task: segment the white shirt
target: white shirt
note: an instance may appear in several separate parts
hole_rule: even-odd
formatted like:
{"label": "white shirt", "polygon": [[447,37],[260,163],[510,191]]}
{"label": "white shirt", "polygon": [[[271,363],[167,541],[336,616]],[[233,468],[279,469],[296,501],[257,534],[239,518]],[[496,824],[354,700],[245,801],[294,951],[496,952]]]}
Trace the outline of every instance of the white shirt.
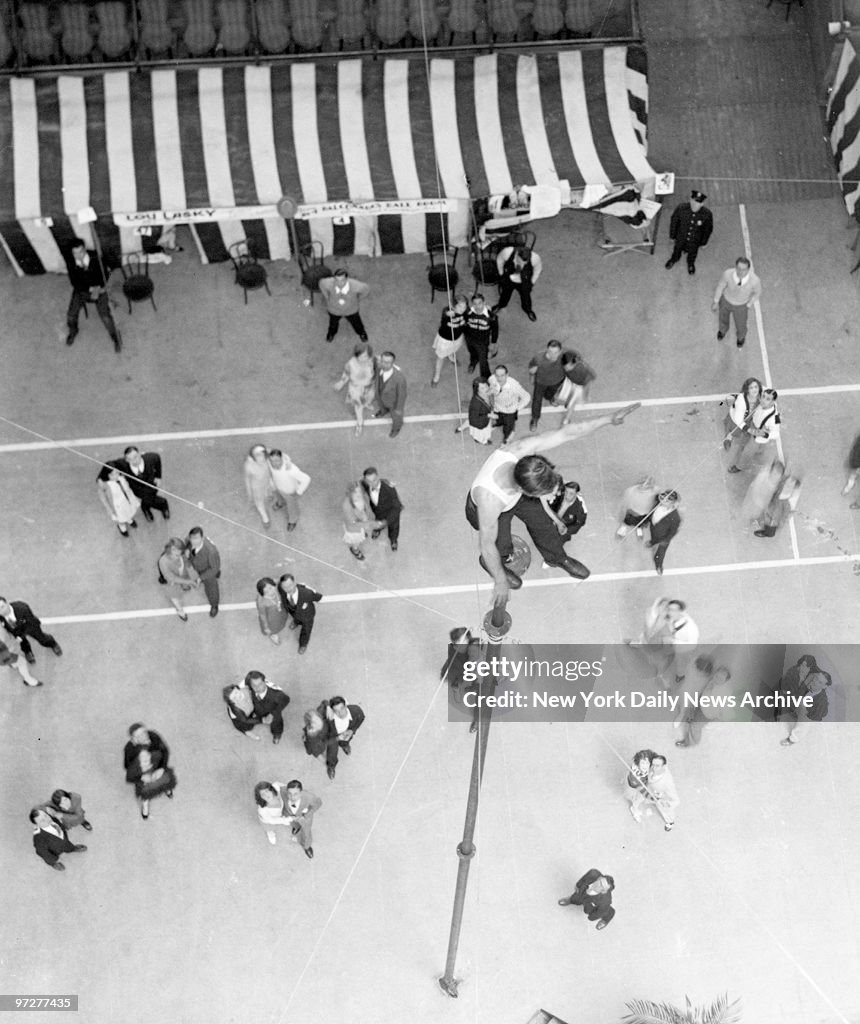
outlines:
{"label": "white shirt", "polygon": [[339,716],[329,709],[330,711],[331,720],[333,721],[338,735],[342,734],[350,728],[351,720],[351,715],[347,707],[347,713],[346,717]]}
{"label": "white shirt", "polygon": [[61,826],[52,819],[51,823],[49,825],[41,826],[36,826],[33,831],[34,836],[40,831],[45,831],[50,833],[59,838],[63,838],[63,830]]}
{"label": "white shirt", "polygon": [[508,375],[504,385],[500,385],[494,374],[490,379],[489,385],[493,400],[493,407],[496,412],[507,414],[521,411],[531,403],[531,397],[518,381]]}
{"label": "white shirt", "polygon": [[276,468],[269,463],[270,473],[276,489],[283,494],[304,494],[312,479],[294,464],[286,465]]}
{"label": "white shirt", "polygon": [[392,375],[394,371],[394,366],[390,369],[386,370],[380,370],[380,375],[383,382],[387,382]]}
{"label": "white shirt", "polygon": [[372,504],[378,505],[379,498],[381,487],[381,480],[379,483],[369,490],[369,497]]}
{"label": "white shirt", "polygon": [[778,439],[780,434],[779,417],[778,411],[775,405],[764,409],[760,404],[753,413],[751,425],[756,428],[767,431],[767,436],[757,436],[753,439],[759,444],[764,444]]}
{"label": "white shirt", "polygon": [[673,509],[665,504],[659,503],[654,509],[651,515],[651,523],[656,524],[668,515]]}

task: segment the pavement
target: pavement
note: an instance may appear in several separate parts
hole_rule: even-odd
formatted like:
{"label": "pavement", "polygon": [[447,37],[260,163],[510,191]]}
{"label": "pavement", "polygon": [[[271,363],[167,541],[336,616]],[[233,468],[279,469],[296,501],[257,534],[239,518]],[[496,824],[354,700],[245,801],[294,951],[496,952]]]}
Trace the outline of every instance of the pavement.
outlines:
{"label": "pavement", "polygon": [[[617,1022],[631,998],[707,1004],[723,991],[744,1001],[744,1020],[758,1024],[854,1024],[860,1017],[857,981],[859,795],[853,779],[858,724],[826,723],[786,750],[781,725],[711,724],[700,747],[676,752],[670,723],[497,723],[492,728],[457,970],[459,999],[440,993],[472,749],[466,726],[448,722],[445,688],[437,680],[450,627],[480,622],[490,598],[461,502],[487,451],[453,430],[470,390],[463,363],[431,390],[432,342],[442,305],[428,303],[423,256],[339,260],[374,289],[363,312],[374,348],[394,350],[410,384],[406,428],[392,441],[383,422],[356,439],[341,395],[331,389],[354,342],[348,325],[327,345],[323,309],[307,305],[293,265],[270,264],[272,297],[252,293],[246,306],[227,266],[201,267],[188,245],[170,267],[153,267],[158,308],[116,309],[126,348],[117,357],[97,317],[89,318],[72,348],[64,346],[65,279],[0,277],[6,346],[0,385],[3,547],[0,592],[29,601],[64,647],[62,659],[36,647],[40,690],[30,691],[4,670],[0,868],[8,880],[1,970],[7,992],[79,992],[81,1024],[103,1024],[135,1014],[178,1024],[282,1024],[298,1022],[525,1024],[540,1006],[571,1024]],[[546,271],[536,290],[536,324],[513,305],[503,312],[499,358],[524,382],[528,359],[553,336],[575,345],[598,371],[590,411],[643,399],[635,418],[556,452],[560,471],[581,481],[590,520],[571,548],[595,575],[582,585],[535,562],[511,604],[512,636],[524,643],[613,644],[640,631],[644,611],[660,594],[685,599],[706,643],[790,643],[790,653],[856,640],[858,519],[840,495],[844,460],[860,419],[860,366],[847,216],[837,196],[714,206],[717,229],[693,276],[665,269],[665,220],[654,257],[601,254],[597,221],[578,213],[535,225]],[[727,476],[717,400],[753,373],[780,389],[785,455],[805,479],[795,530],[756,539],[739,511],[748,479]],[[120,538],[95,495],[96,460],[115,456],[132,440],[161,453],[174,516]],[[181,624],[156,583],[155,561],[166,538],[200,523],[224,557],[222,613],[213,621],[202,606]],[[682,493],[684,523],[660,580],[643,550],[612,538],[620,491],[646,470]],[[255,440],[282,447],[312,478],[297,531],[263,533],[242,491],[242,458]],[[398,553],[379,539],[358,564],[341,542],[339,509],[345,486],[371,464],[397,483],[406,508]],[[255,579],[288,571],[325,593],[308,653],[300,659],[291,633],[277,649],[260,636],[252,605]],[[296,777],[321,798],[311,862],[288,842],[270,848],[256,820],[252,791],[258,779]],[[27,811],[59,786],[81,792],[94,830],[60,876],[31,854]],[[251,743],[228,726],[220,688],[253,667],[264,671],[291,695],[283,744]],[[156,801],[144,823],[122,775],[121,750],[131,721],[147,722],[168,740],[179,781],[174,802]],[[362,705],[368,718],[332,783],[300,746],[301,712],[337,692]],[[674,832],[627,814],[622,760],[647,746],[667,752],[682,800]],[[717,277],[748,246],[765,289],[745,349],[717,342],[710,302]],[[616,919],[601,933],[555,901],[594,865],[616,877]],[[833,689],[850,705],[860,682],[852,658],[839,661]]]}

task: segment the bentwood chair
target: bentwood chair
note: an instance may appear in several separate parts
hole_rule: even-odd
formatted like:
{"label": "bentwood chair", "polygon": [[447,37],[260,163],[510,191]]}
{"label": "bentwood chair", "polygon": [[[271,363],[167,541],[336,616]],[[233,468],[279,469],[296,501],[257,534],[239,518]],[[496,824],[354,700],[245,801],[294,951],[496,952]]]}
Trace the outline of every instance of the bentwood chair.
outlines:
{"label": "bentwood chair", "polygon": [[260,264],[251,251],[246,238],[230,246],[229,252],[235,271],[235,283],[243,288],[245,306],[248,302],[247,295],[249,290],[257,290],[264,287],[268,295],[272,296],[268,283],[268,276],[266,268]]}
{"label": "bentwood chair", "polygon": [[150,300],[153,310],[157,312],[157,307],[154,301],[154,283],[149,276],[149,262],[147,254],[141,251],[124,256],[121,266],[121,270],[123,277],[122,289],[128,304],[128,313],[132,314],[132,303]]}
{"label": "bentwood chair", "polygon": [[322,280],[333,276],[333,271],[325,264],[323,244],[318,240],[314,240],[301,248],[297,254],[297,258],[301,273],[301,284],[308,289],[311,304],[313,307],[315,293],[320,291],[319,285]]}
{"label": "bentwood chair", "polygon": [[447,245],[437,245],[429,249],[430,265],[428,269],[428,279],[431,289],[431,302],[435,301],[435,292],[442,292],[447,295],[455,290],[459,279],[459,275],[456,266],[458,247]]}

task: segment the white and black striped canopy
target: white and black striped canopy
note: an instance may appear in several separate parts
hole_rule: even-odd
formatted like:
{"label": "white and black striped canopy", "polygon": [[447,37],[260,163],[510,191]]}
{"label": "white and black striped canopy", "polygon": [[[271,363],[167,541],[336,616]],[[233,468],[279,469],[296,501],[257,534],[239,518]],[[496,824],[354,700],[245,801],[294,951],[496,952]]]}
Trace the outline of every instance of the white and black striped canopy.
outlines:
{"label": "white and black striped canopy", "polygon": [[128,252],[141,248],[132,227],[118,227],[113,216],[148,211],[217,210],[210,222],[194,224],[204,259],[225,259],[229,245],[246,236],[261,257],[282,258],[290,256],[289,232],[273,206],[285,194],[304,204],[344,201],[446,199],[447,213],[364,213],[339,223],[330,215],[297,221],[300,244],[319,238],[328,254],[422,252],[446,234],[456,245],[469,235],[469,199],[505,192],[521,184],[620,184],[654,177],[646,157],[647,85],[644,49],[619,46],[469,57],[338,61],[267,66],[8,79],[0,85],[0,235],[17,269],[28,274],[65,269],[60,250],[74,233],[88,240],[91,227],[77,224],[76,213],[89,206],[98,213],[97,231],[105,249]]}
{"label": "white and black striped canopy", "polygon": [[850,40],[846,39],[843,44],[843,48],[833,86],[829,96],[827,108],[827,129],[845,202],[849,212],[853,214],[860,194],[860,62],[856,51]]}

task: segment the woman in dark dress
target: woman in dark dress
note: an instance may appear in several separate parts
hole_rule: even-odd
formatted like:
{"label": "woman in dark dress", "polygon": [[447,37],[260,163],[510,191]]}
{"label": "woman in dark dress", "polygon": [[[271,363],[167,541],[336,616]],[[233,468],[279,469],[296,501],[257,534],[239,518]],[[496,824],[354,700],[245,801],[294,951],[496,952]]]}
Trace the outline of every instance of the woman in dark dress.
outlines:
{"label": "woman in dark dress", "polygon": [[177,781],[174,771],[168,766],[169,756],[169,749],[159,734],[138,722],[129,727],[129,739],[124,748],[124,767],[126,775],[126,781],[134,785],[136,796],[140,803],[141,816],[146,820],[149,816],[149,808],[150,800],[164,793],[171,799]]}
{"label": "woman in dark dress", "polygon": [[478,444],[490,445],[492,431],[495,421],[492,404],[492,395],[487,377],[474,378],[472,385],[473,394],[468,409],[468,419],[456,428],[455,433],[460,433],[468,429],[471,436]]}

